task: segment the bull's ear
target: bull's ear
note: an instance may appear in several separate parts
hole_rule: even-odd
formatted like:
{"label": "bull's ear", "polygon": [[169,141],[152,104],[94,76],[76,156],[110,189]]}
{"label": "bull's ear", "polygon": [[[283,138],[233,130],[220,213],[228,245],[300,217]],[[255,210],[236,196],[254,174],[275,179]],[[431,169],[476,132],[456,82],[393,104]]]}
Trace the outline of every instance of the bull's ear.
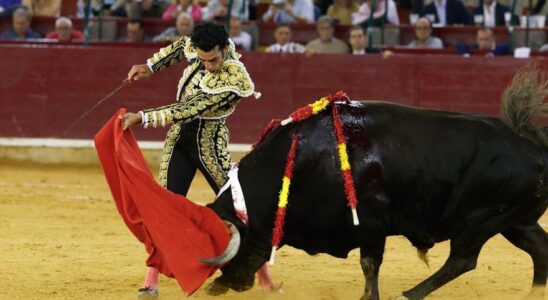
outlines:
{"label": "bull's ear", "polygon": [[212,258],[197,258],[202,262],[207,264],[216,265],[220,265],[224,264],[229,261],[236,256],[240,246],[241,240],[239,231],[233,223],[226,221],[224,221],[231,233],[231,238],[226,249],[220,256]]}

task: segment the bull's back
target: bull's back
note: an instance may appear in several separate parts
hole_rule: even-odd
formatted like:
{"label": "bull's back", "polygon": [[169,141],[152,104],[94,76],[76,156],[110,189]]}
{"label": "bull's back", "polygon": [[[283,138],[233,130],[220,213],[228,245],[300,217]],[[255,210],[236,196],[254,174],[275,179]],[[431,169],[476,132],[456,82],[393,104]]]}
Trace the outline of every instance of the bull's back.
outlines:
{"label": "bull's back", "polygon": [[[459,222],[482,207],[505,210],[522,205],[524,211],[521,215],[523,220],[514,220],[518,222],[527,222],[539,217],[538,212],[546,210],[546,200],[534,195],[547,192],[542,187],[542,177],[546,172],[546,150],[530,141],[520,137],[497,118],[485,116],[414,108],[386,103],[367,103],[363,105],[342,107],[345,122],[351,123],[350,128],[360,127],[355,122],[361,122],[362,131],[349,130],[349,143],[354,153],[353,164],[359,169],[353,170],[362,185],[376,179],[379,183],[377,189],[390,204],[379,215],[388,214],[390,231],[394,234],[417,234],[421,236],[428,232],[428,238],[437,241],[449,238],[457,229]],[[381,170],[376,172],[368,172],[371,167]],[[527,207],[536,207],[537,213]],[[359,161],[366,156],[368,162]]]}

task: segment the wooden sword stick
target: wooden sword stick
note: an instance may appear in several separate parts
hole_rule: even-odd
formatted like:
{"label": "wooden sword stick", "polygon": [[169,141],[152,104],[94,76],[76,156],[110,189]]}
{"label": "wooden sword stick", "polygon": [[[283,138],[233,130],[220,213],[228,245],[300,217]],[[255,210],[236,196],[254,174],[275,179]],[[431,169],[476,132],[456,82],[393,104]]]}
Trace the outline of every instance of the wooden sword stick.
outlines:
{"label": "wooden sword stick", "polygon": [[102,103],[111,97],[128,83],[129,82],[125,80],[122,84],[115,89],[96,103],[76,120],[63,132],[63,136],[78,123],[85,117],[95,109]]}

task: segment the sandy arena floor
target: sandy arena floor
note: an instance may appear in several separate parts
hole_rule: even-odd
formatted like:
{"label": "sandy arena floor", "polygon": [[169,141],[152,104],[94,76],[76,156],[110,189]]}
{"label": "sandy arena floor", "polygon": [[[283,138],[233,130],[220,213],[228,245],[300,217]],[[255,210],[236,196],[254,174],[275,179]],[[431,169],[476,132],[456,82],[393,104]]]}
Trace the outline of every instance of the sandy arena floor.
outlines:
{"label": "sandy arena floor", "polygon": [[[0,283],[0,299],[135,299],[136,292],[142,282],[146,255],[144,248],[129,232],[118,215],[102,173],[98,167],[51,166],[0,162]],[[359,299],[363,289],[363,277],[359,264],[357,251],[352,252],[349,259],[343,260],[324,255],[312,257],[301,251],[286,247],[279,251],[276,265],[270,269],[276,282],[283,282],[284,294],[264,294],[258,287],[241,294],[233,292],[218,298],[209,297],[202,291],[198,291],[192,299]],[[528,293],[532,278],[532,262],[527,254],[514,247],[500,235],[488,242],[483,249],[476,270],[466,274],[432,294],[428,299],[520,299]],[[381,297],[385,299],[415,285],[441,266],[447,257],[448,243],[439,244],[430,251],[430,269],[420,262],[413,247],[403,237],[391,237],[388,241],[380,278]],[[161,299],[181,299],[185,297],[174,280],[162,276],[160,283]],[[208,201],[214,197],[201,176],[194,184],[189,199]],[[547,230],[548,213],[540,221]]]}

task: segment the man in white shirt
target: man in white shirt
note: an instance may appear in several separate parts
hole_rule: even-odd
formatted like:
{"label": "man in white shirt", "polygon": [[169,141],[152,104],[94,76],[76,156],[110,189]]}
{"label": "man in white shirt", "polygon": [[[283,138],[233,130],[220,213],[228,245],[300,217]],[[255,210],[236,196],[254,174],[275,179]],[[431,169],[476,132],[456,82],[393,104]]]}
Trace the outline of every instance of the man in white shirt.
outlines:
{"label": "man in white shirt", "polygon": [[307,49],[302,45],[291,41],[292,35],[291,28],[286,24],[279,24],[274,32],[274,36],[276,43],[269,46],[266,50],[266,52],[275,53],[304,53]]}
{"label": "man in white shirt", "polygon": [[484,0],[484,5],[482,6],[480,5],[473,10],[473,16],[483,16],[482,18],[483,26],[485,27],[506,26],[505,14],[509,12],[509,8],[506,6],[499,3],[495,0]]}
{"label": "man in white shirt", "polygon": [[234,43],[236,47],[248,51],[252,50],[252,38],[250,34],[242,30],[242,25],[240,20],[236,17],[232,17],[230,21],[230,38]]}
{"label": "man in white shirt", "polygon": [[435,0],[434,3],[434,4],[436,8],[437,15],[439,19],[439,24],[443,26],[447,25],[446,14],[446,4],[447,6],[446,0]]}

